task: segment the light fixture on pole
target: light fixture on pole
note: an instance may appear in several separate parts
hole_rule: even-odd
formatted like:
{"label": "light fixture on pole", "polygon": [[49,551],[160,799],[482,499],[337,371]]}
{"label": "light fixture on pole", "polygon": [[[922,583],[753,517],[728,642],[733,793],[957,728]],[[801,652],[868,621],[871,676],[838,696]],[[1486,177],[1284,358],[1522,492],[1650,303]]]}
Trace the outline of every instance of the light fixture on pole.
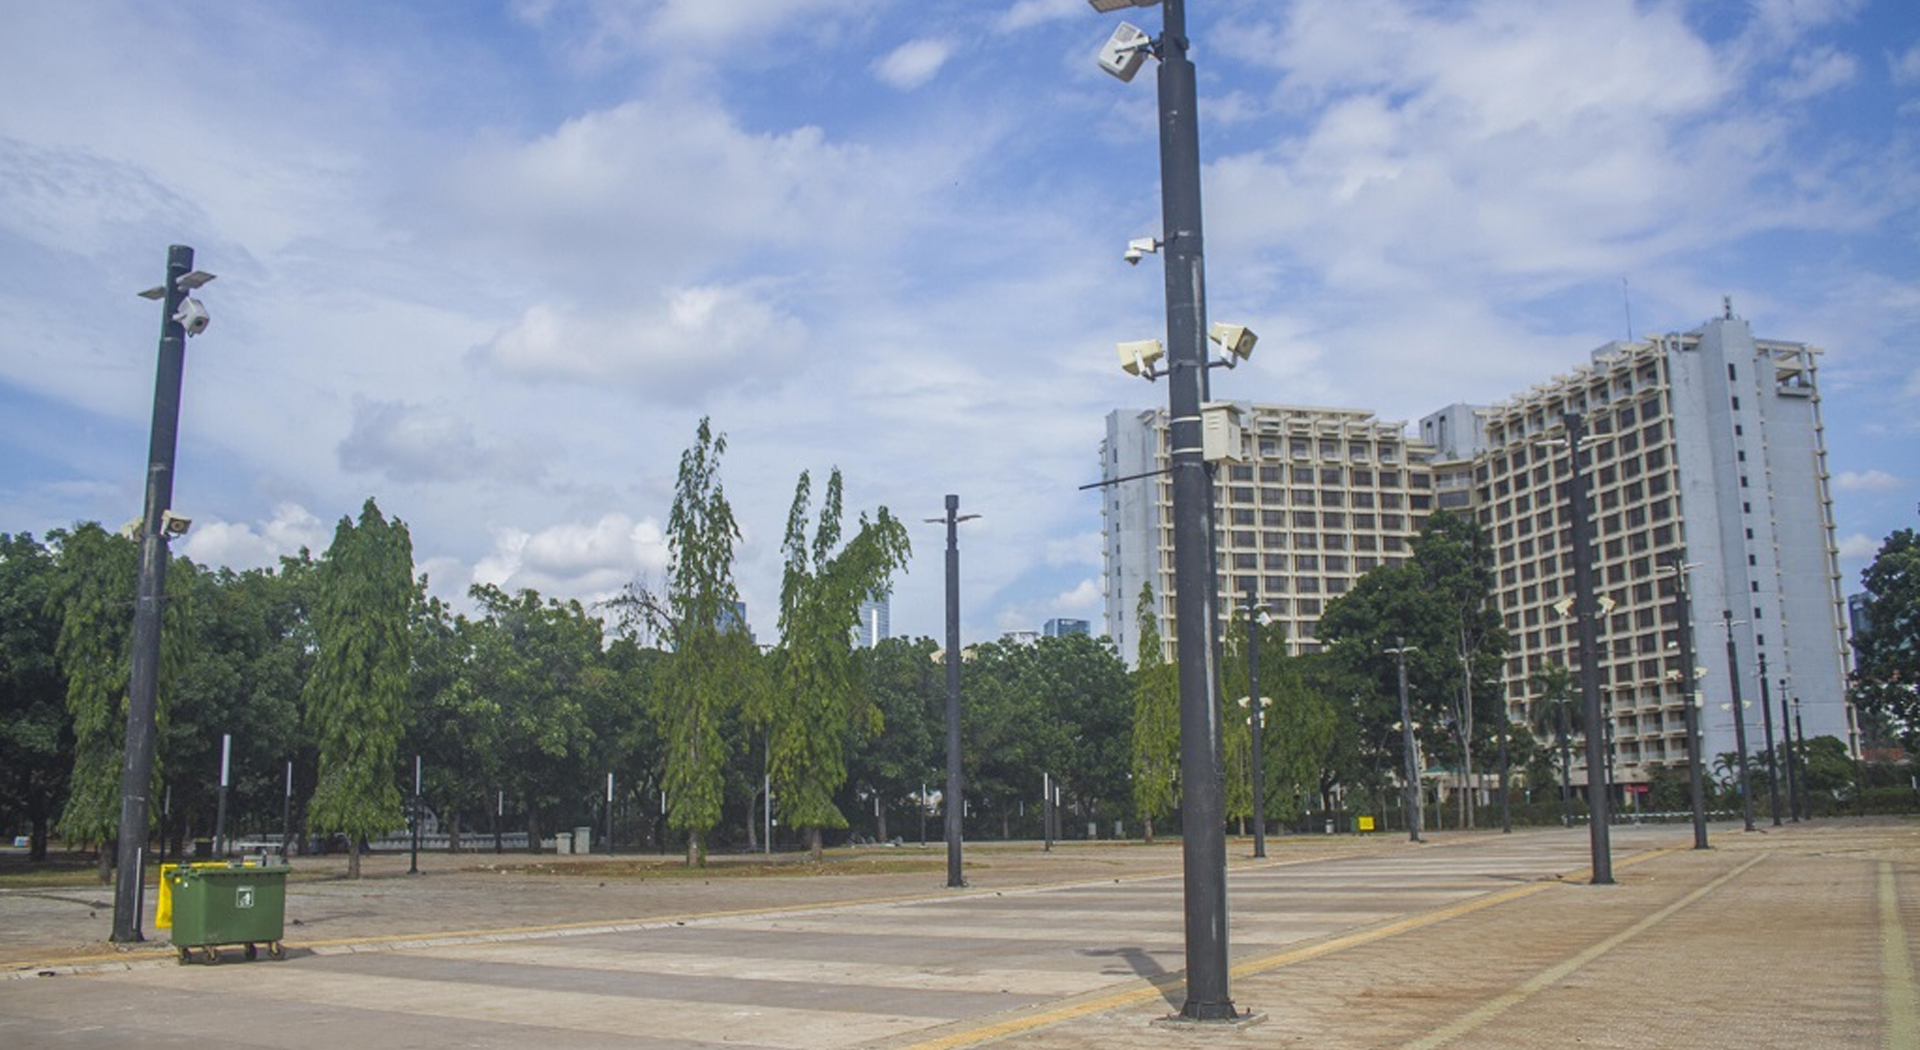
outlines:
{"label": "light fixture on pole", "polygon": [[1684,706],[1688,753],[1690,802],[1694,835],[1694,850],[1705,850],[1709,848],[1704,799],[1702,746],[1695,669],[1692,610],[1688,594],[1687,573],[1692,566],[1684,563],[1682,554],[1676,551],[1668,568],[1675,581],[1674,617],[1680,666],[1677,672]]}
{"label": "light fixture on pole", "polygon": [[170,518],[186,337],[204,332],[209,322],[206,308],[187,294],[212,280],[214,275],[194,269],[194,251],[187,245],[169,247],[165,283],[138,294],[163,302],[149,451],[145,476],[145,504],[139,536],[139,563],[132,638],[116,855],[117,864],[111,940],[118,943],[143,941],[141,916],[145,855],[150,816],[149,804],[157,731],[158,679],[168,540],[179,533],[169,531],[175,518]]}
{"label": "light fixture on pole", "polygon": [[1404,638],[1396,638],[1397,646],[1382,651],[1395,657],[1397,668],[1398,696],[1403,749],[1405,757],[1406,799],[1409,838],[1410,842],[1421,842],[1421,794],[1417,753],[1409,702],[1405,658],[1407,653],[1417,652],[1419,648],[1406,646]]}
{"label": "light fixture on pole", "polygon": [[1788,802],[1792,823],[1800,822],[1801,810],[1799,787],[1800,775],[1793,742],[1793,730],[1789,712],[1789,702],[1788,679],[1783,676],[1779,681],[1779,688],[1782,736],[1787,770]]}
{"label": "light fixture on pole", "polygon": [[[1164,0],[1162,31],[1158,41],[1141,42],[1122,28],[1101,52],[1101,66],[1117,76],[1130,76],[1150,51],[1157,59],[1160,173],[1167,338],[1177,671],[1180,701],[1186,999],[1178,1015],[1187,1021],[1231,1021],[1240,1018],[1230,997],[1226,894],[1225,829],[1217,671],[1214,642],[1218,634],[1212,554],[1212,478],[1202,455],[1201,406],[1208,398],[1201,192],[1196,73],[1189,52],[1184,0]],[[1111,12],[1130,6],[1153,6],[1156,0],[1089,0],[1096,11]]]}
{"label": "light fixture on pole", "polygon": [[946,564],[946,729],[947,785],[944,802],[947,849],[947,887],[964,888],[962,856],[964,781],[961,767],[960,644],[959,560],[957,524],[978,518],[976,514],[958,515],[959,496],[949,493],[945,498],[945,517],[924,519],[929,523],[944,523],[947,531]]}
{"label": "light fixture on pole", "polygon": [[213,846],[216,858],[223,858],[227,856],[226,817],[230,777],[231,745],[231,734],[222,733],[221,754],[215,829]]}

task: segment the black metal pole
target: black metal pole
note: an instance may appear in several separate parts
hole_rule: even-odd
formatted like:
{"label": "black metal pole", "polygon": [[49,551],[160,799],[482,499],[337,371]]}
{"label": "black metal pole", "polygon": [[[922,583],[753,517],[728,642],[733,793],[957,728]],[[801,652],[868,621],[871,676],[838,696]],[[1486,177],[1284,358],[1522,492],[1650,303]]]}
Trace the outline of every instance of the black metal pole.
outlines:
{"label": "black metal pole", "polygon": [[216,812],[216,824],[214,836],[215,858],[225,858],[228,853],[226,845],[226,815],[230,780],[231,734],[222,734],[220,774]]}
{"label": "black metal pole", "polygon": [[1501,701],[1502,709],[1498,725],[1498,752],[1500,771],[1500,794],[1502,834],[1510,834],[1512,830],[1509,795],[1510,787],[1510,773],[1508,743],[1508,723],[1510,719],[1504,699]]}
{"label": "black metal pole", "polygon": [[168,553],[163,516],[171,507],[186,334],[183,325],[174,318],[186,293],[177,280],[193,270],[194,249],[176,244],[169,248],[164,291],[142,527],[139,539],[139,557],[116,854],[117,866],[111,941],[122,943],[144,941],[141,916],[145,850],[155,745],[161,623]]}
{"label": "black metal pole", "polygon": [[1569,493],[1576,594],[1576,620],[1581,667],[1581,684],[1586,725],[1586,752],[1592,885],[1613,884],[1610,843],[1610,802],[1605,772],[1608,761],[1605,722],[1598,681],[1599,661],[1595,618],[1597,611],[1593,580],[1586,475],[1581,459],[1584,420],[1578,412],[1563,414],[1571,462]]}
{"label": "black metal pole", "polygon": [[963,815],[964,781],[961,766],[960,632],[959,557],[956,526],[963,518],[958,515],[959,496],[949,493],[945,498],[945,522],[947,530],[946,566],[946,740],[947,776],[944,808],[947,849],[947,887],[963,888]]}
{"label": "black metal pole", "polygon": [[1263,761],[1263,732],[1264,714],[1259,682],[1259,615],[1254,588],[1247,589],[1247,628],[1249,671],[1249,700],[1251,739],[1251,771],[1253,784],[1254,854],[1255,859],[1266,859],[1265,828],[1265,785]]}
{"label": "black metal pole", "polygon": [[1417,752],[1408,696],[1408,686],[1404,655],[1409,651],[1403,638],[1398,638],[1396,648],[1390,652],[1396,657],[1399,705],[1404,756],[1409,841],[1421,842],[1422,821]]}
{"label": "black metal pole", "polygon": [[504,791],[497,789],[496,810],[494,817],[494,834],[496,850],[496,854],[501,854],[504,850],[503,832],[504,802]]}
{"label": "black metal pole", "polygon": [[1043,773],[1043,802],[1042,811],[1043,833],[1043,851],[1051,852],[1053,844],[1053,788],[1050,774]]}
{"label": "black metal pole", "polygon": [[606,816],[605,851],[610,857],[614,852],[614,776],[610,770],[607,775],[606,798]]}
{"label": "black metal pole", "polygon": [[290,758],[286,763],[285,792],[283,798],[283,833],[281,853],[283,861],[289,860],[292,852],[293,835],[291,821],[291,803],[293,791],[293,762]]}
{"label": "black metal pole", "polygon": [[1726,649],[1733,715],[1735,724],[1744,830],[1750,832],[1755,831],[1747,742],[1736,645],[1733,631],[1734,623],[1731,610],[1723,610],[1723,621],[1726,632]]}
{"label": "black metal pole", "polygon": [[1709,848],[1704,799],[1704,779],[1702,745],[1694,671],[1696,658],[1693,647],[1693,620],[1687,585],[1686,566],[1681,555],[1675,554],[1673,561],[1675,576],[1675,617],[1681,666],[1680,673],[1685,715],[1685,726],[1688,738],[1690,800],[1694,833],[1694,850],[1705,850]]}
{"label": "black metal pole", "polygon": [[1769,782],[1770,802],[1772,813],[1772,825],[1779,828],[1782,824],[1779,774],[1771,712],[1771,700],[1767,675],[1767,664],[1765,652],[1759,652],[1758,657],[1759,685]]}
{"label": "black metal pole", "polygon": [[1801,818],[1801,802],[1799,792],[1799,774],[1793,742],[1793,730],[1789,710],[1789,696],[1787,679],[1783,677],[1779,681],[1780,691],[1781,726],[1787,771],[1788,797],[1789,809],[1792,822],[1798,823]]}
{"label": "black metal pole", "polygon": [[414,785],[411,803],[412,818],[411,822],[411,845],[409,874],[415,875],[419,874],[418,861],[420,847],[422,814],[421,808],[422,768],[421,757],[416,754]]}
{"label": "black metal pole", "polygon": [[1196,1021],[1229,1020],[1238,1016],[1230,996],[1221,728],[1213,647],[1214,630],[1210,476],[1203,458],[1201,408],[1206,395],[1204,258],[1196,74],[1189,56],[1184,0],[1165,0],[1163,30],[1159,43],[1158,95],[1166,302],[1177,638],[1176,647],[1181,715],[1181,781],[1186,952],[1186,998],[1179,1016]]}
{"label": "black metal pole", "polygon": [[1796,698],[1793,702],[1794,725],[1797,742],[1796,752],[1801,772],[1800,781],[1804,807],[1808,821],[1813,820],[1810,777],[1806,773],[1806,743],[1804,733],[1804,725],[1801,719],[1800,701]]}

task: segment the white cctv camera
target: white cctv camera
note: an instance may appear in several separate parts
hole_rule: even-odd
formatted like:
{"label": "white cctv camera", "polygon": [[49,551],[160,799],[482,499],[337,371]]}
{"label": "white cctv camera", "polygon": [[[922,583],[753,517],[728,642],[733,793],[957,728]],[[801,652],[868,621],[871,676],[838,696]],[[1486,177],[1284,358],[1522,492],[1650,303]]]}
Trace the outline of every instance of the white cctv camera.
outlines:
{"label": "white cctv camera", "polygon": [[1157,252],[1160,242],[1151,237],[1141,237],[1130,240],[1122,258],[1130,265],[1137,265],[1144,255]]}
{"label": "white cctv camera", "polygon": [[1213,323],[1209,329],[1209,338],[1222,347],[1222,361],[1230,368],[1238,361],[1249,358],[1258,337],[1247,326],[1227,323]]}
{"label": "white cctv camera", "polygon": [[1101,68],[1122,81],[1130,83],[1152,49],[1152,40],[1144,31],[1130,23],[1122,22],[1099,52],[1097,59]]}
{"label": "white cctv camera", "polygon": [[162,531],[169,538],[175,538],[185,536],[193,524],[190,518],[174,514],[171,510],[162,512]]}
{"label": "white cctv camera", "polygon": [[189,297],[183,299],[173,319],[182,325],[187,335],[196,336],[206,330],[210,323],[210,316],[204,305],[197,299]]}
{"label": "white cctv camera", "polygon": [[1144,340],[1118,343],[1117,350],[1121,367],[1129,374],[1153,380],[1158,374],[1153,367],[1164,355],[1164,346],[1159,339]]}

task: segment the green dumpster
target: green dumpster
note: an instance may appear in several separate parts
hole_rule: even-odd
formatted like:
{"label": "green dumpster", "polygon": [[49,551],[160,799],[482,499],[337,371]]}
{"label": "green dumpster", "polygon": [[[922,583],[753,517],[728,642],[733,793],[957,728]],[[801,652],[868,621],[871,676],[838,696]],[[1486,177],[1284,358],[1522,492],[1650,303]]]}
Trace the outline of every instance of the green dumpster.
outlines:
{"label": "green dumpster", "polygon": [[255,959],[260,946],[265,946],[271,959],[283,959],[286,865],[262,867],[176,868],[166,873],[172,900],[172,940],[182,964],[189,962],[197,952],[203,962],[218,962],[222,945],[243,945],[246,958]]}

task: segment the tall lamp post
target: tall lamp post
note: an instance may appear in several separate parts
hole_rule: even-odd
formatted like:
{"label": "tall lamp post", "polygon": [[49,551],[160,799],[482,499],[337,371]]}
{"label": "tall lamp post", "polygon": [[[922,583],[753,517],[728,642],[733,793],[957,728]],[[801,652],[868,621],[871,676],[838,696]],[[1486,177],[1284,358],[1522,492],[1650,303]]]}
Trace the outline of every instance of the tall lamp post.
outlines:
{"label": "tall lamp post", "polygon": [[1160,59],[1157,74],[1168,369],[1177,662],[1180,703],[1186,998],[1178,1016],[1189,1021],[1228,1021],[1239,1017],[1230,997],[1220,711],[1216,696],[1210,478],[1204,459],[1201,406],[1207,395],[1206,323],[1196,73],[1190,58],[1183,0],[1088,0],[1097,12],[1160,5],[1163,11],[1162,35],[1155,42],[1124,22],[1101,54],[1102,65],[1121,79],[1131,79],[1149,52]]}
{"label": "tall lamp post", "polygon": [[961,768],[960,643],[959,559],[957,524],[980,516],[958,514],[959,496],[949,493],[945,498],[944,518],[926,519],[930,523],[944,522],[947,532],[945,569],[946,655],[946,743],[947,773],[944,809],[947,852],[947,887],[956,889],[965,886],[962,869],[963,803],[964,781]]}
{"label": "tall lamp post", "polygon": [[1789,712],[1789,692],[1787,679],[1783,677],[1779,680],[1781,724],[1787,771],[1788,799],[1792,822],[1799,823],[1801,810],[1799,787],[1799,773],[1794,744],[1794,734]]}
{"label": "tall lamp post", "polygon": [[1586,726],[1585,742],[1589,814],[1592,885],[1613,884],[1610,844],[1610,802],[1605,772],[1608,756],[1603,712],[1598,681],[1598,651],[1595,620],[1596,610],[1590,548],[1591,544],[1586,475],[1581,458],[1585,422],[1578,412],[1566,412],[1563,417],[1571,464],[1569,498],[1576,595],[1576,625],[1581,663],[1581,685]]}
{"label": "tall lamp post", "polygon": [[138,566],[116,855],[117,865],[111,940],[119,943],[144,941],[141,919],[144,868],[155,745],[162,614],[169,537],[184,531],[185,519],[174,517],[171,508],[186,337],[204,331],[208,321],[205,309],[188,294],[214,277],[194,268],[193,248],[176,244],[169,248],[165,284],[139,294],[163,303]]}
{"label": "tall lamp post", "polygon": [[1704,804],[1703,761],[1694,669],[1695,663],[1692,634],[1692,615],[1687,586],[1687,565],[1677,552],[1670,567],[1675,581],[1675,622],[1678,635],[1677,643],[1681,664],[1679,676],[1684,706],[1689,762],[1689,785],[1695,850],[1707,850],[1709,846]]}
{"label": "tall lamp post", "polygon": [[1422,806],[1417,754],[1409,702],[1405,657],[1408,652],[1418,652],[1417,647],[1406,646],[1404,638],[1396,638],[1397,646],[1383,651],[1395,657],[1397,666],[1398,696],[1403,748],[1405,757],[1406,801],[1410,842],[1421,842]]}
{"label": "tall lamp post", "polygon": [[1253,795],[1254,837],[1254,858],[1266,859],[1264,814],[1265,786],[1263,763],[1263,730],[1265,698],[1261,695],[1259,681],[1259,631],[1266,617],[1264,608],[1258,605],[1254,589],[1250,586],[1246,592],[1246,622],[1249,677],[1248,696],[1245,703],[1249,710],[1249,722],[1251,730],[1251,768]]}
{"label": "tall lamp post", "polygon": [[1733,628],[1736,624],[1730,610],[1723,610],[1723,622],[1726,632],[1726,650],[1730,683],[1731,706],[1735,724],[1744,830],[1750,832],[1755,831],[1743,700],[1741,692],[1736,644]]}
{"label": "tall lamp post", "polygon": [[1782,824],[1779,775],[1775,744],[1767,671],[1766,655],[1764,651],[1757,653],[1760,705],[1763,716],[1763,732],[1767,758],[1772,825],[1779,828]]}
{"label": "tall lamp post", "polygon": [[1797,739],[1796,752],[1799,765],[1803,809],[1809,822],[1813,819],[1810,776],[1806,766],[1807,756],[1803,722],[1801,716],[1801,701],[1797,696],[1792,699],[1794,730]]}

